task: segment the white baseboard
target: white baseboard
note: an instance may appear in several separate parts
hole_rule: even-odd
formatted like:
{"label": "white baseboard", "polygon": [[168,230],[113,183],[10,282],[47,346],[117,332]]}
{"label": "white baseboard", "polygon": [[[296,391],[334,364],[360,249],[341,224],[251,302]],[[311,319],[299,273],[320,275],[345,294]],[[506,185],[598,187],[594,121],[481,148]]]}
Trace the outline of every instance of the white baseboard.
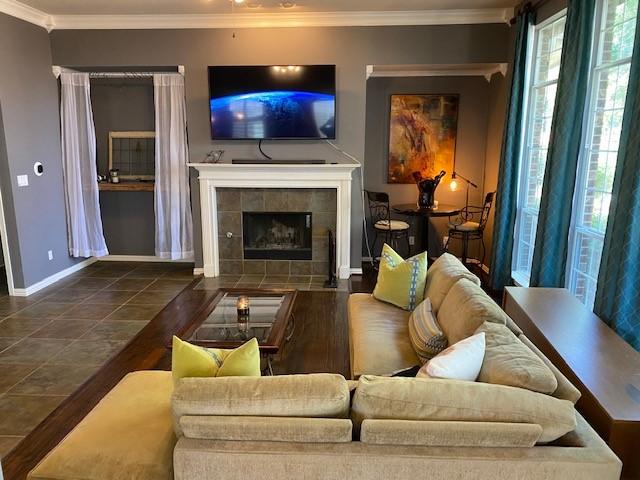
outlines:
{"label": "white baseboard", "polygon": [[106,255],[108,256],[99,257],[98,260],[101,261],[116,261],[123,262],[121,261],[132,262],[159,262],[182,263],[192,263],[193,260],[186,259],[174,260],[156,257],[157,256],[131,255]]}
{"label": "white baseboard", "polygon": [[362,275],[363,273],[363,272],[362,268],[352,268],[354,267],[350,268],[350,273],[353,275]]}
{"label": "white baseboard", "polygon": [[95,257],[91,257],[68,268],[46,278],[26,288],[14,288],[14,295],[16,296],[25,297],[33,294],[72,274],[98,261]]}
{"label": "white baseboard", "polygon": [[204,268],[194,268],[193,271],[194,276],[201,275],[205,274],[204,273]]}

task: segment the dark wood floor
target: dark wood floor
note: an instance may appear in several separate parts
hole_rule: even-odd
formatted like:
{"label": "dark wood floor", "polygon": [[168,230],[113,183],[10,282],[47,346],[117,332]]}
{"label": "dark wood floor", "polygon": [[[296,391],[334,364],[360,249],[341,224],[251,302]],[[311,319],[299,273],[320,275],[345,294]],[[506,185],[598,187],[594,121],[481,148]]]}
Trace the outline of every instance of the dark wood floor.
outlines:
{"label": "dark wood floor", "polygon": [[[139,334],[41,423],[1,461],[5,480],[22,480],[35,465],[70,432],[117,383],[129,372],[148,369],[170,369],[170,353],[167,348],[174,333],[183,330],[194,316],[198,316],[203,308],[216,294],[215,290],[193,289],[201,279],[196,279],[141,330]],[[279,373],[301,373],[334,372],[349,377],[349,362],[346,306],[349,292],[300,291],[294,309],[296,328],[282,355],[274,363],[274,372]],[[370,291],[371,280],[368,275],[353,278],[352,291]]]}
{"label": "dark wood floor", "polygon": [[[186,328],[191,318],[200,314],[203,308],[216,295],[216,290],[193,289],[200,282],[198,277],[170,303],[129,343],[39,425],[11,452],[2,461],[5,480],[22,480],[33,467],[72,430],[115,385],[129,372],[148,369],[170,369],[170,352],[167,347],[173,334]],[[348,292],[299,291],[294,309],[296,328],[292,339],[286,346],[282,355],[273,362],[275,374],[331,372],[349,376],[349,357],[347,315]],[[364,264],[362,276],[352,276],[349,292],[372,292],[378,273],[368,264]]]}

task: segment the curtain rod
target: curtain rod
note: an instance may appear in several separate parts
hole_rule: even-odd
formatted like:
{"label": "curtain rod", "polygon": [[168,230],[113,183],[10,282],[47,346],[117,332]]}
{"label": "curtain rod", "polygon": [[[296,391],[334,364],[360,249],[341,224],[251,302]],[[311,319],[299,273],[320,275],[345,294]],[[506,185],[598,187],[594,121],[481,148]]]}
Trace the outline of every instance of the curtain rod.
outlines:
{"label": "curtain rod", "polygon": [[185,68],[183,65],[178,65],[176,71],[162,72],[161,71],[155,72],[88,72],[83,72],[59,66],[53,66],[52,71],[55,77],[59,78],[60,74],[64,72],[84,73],[88,73],[90,78],[149,78],[156,74],[173,74],[177,73],[184,76]]}

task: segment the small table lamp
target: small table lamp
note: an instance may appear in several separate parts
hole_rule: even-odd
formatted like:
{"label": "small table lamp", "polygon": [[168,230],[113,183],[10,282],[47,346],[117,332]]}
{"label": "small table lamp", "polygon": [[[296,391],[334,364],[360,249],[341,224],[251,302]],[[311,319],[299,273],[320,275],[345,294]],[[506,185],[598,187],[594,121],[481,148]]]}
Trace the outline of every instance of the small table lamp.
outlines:
{"label": "small table lamp", "polygon": [[452,191],[456,191],[458,186],[456,180],[459,176],[459,178],[467,183],[466,192],[466,198],[465,207],[469,207],[469,187],[471,186],[475,188],[479,187],[474,183],[468,179],[454,171],[452,174],[452,180],[450,184],[450,188]]}

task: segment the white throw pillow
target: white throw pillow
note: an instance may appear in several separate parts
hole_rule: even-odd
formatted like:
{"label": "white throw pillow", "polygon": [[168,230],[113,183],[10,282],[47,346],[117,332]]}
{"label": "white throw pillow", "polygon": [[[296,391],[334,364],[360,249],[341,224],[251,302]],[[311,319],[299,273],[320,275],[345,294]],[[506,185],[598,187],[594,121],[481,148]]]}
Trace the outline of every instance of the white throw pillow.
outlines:
{"label": "white throw pillow", "polygon": [[427,362],[418,372],[417,377],[428,378],[435,378],[459,380],[474,381],[476,380],[482,367],[485,351],[485,335],[483,331],[472,336],[462,340],[449,347]]}

